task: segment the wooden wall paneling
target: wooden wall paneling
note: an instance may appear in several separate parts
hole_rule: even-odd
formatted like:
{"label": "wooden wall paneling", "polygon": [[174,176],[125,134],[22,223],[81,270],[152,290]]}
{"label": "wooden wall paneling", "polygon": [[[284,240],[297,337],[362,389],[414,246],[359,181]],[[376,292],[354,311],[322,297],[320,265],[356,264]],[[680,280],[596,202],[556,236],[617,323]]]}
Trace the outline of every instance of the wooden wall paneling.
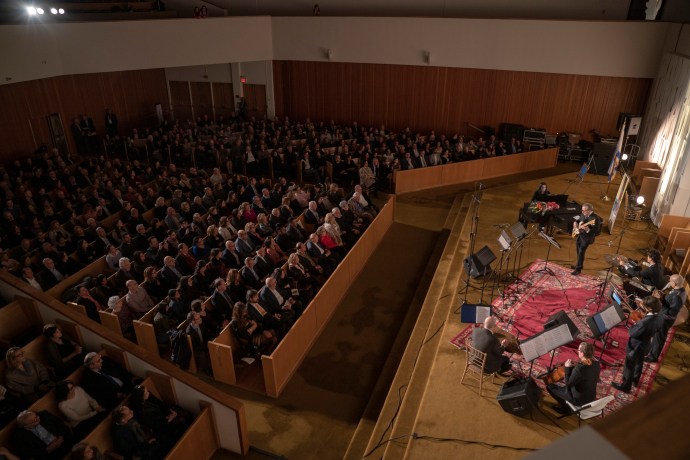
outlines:
{"label": "wooden wall paneling", "polygon": [[392,129],[410,128],[425,131],[432,129],[443,132],[480,135],[466,124],[497,127],[502,122],[519,123],[531,127],[545,128],[552,133],[564,131],[579,132],[588,138],[592,129],[596,129],[603,135],[614,135],[618,113],[622,111],[641,113],[651,81],[642,79],[487,70],[377,64],[300,62],[282,61],[275,64],[274,82],[280,93],[279,114],[298,119],[309,117],[316,121],[334,119],[339,122],[357,121],[365,125],[385,125]]}
{"label": "wooden wall paneling", "polygon": [[212,87],[214,106],[216,117],[222,116],[227,119],[227,118],[231,117],[234,112],[234,100],[233,83],[225,83],[213,82]]}
{"label": "wooden wall paneling", "polygon": [[192,98],[192,104],[197,118],[207,115],[210,119],[214,119],[213,108],[213,102],[211,92],[211,82],[190,82]]}
{"label": "wooden wall paneling", "polygon": [[192,117],[191,101],[189,93],[189,83],[185,81],[169,81],[170,89],[171,103],[175,119],[181,121],[190,120],[194,117]]}
{"label": "wooden wall paneling", "polygon": [[266,96],[266,85],[254,84],[244,84],[244,95],[248,108],[249,115],[253,117],[262,118],[266,115],[267,111]]}

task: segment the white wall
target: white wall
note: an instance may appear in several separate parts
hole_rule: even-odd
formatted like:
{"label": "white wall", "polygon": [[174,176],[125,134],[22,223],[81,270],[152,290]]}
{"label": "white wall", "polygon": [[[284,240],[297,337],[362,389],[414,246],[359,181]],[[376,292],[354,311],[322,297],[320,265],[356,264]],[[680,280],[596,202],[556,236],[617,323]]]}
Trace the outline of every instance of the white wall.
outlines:
{"label": "white wall", "polygon": [[406,18],[335,18],[331,17],[305,18],[272,17],[274,60],[326,61],[326,50],[331,49],[334,61],[397,64],[424,65],[423,51],[431,52],[431,65],[440,66],[625,77],[653,78],[656,74],[669,25],[665,23],[629,22],[599,22]]}
{"label": "white wall", "polygon": [[654,22],[597,22],[400,18],[351,18],[323,17],[280,18],[257,17],[157,20],[15,26],[0,26],[0,50],[4,56],[0,63],[0,84],[4,84],[59,75],[153,68],[187,67],[201,65],[278,60],[324,61],[326,49],[332,49],[334,61],[423,65],[423,51],[431,51],[431,65],[442,66],[647,78],[655,76],[669,28],[669,24]]}
{"label": "white wall", "polygon": [[214,0],[215,3],[227,9],[230,15],[256,15],[311,16],[314,3],[319,3],[322,16],[379,16],[454,17],[512,18],[537,18],[597,20],[623,20],[627,18],[629,0],[448,0],[329,0],[262,0],[258,1]]}
{"label": "white wall", "polygon": [[202,20],[182,19],[147,21],[131,21],[12,26],[0,26],[0,51],[4,57],[0,61],[0,83],[4,84],[66,74],[79,74],[114,71],[187,66],[272,59],[272,47],[270,17],[247,17],[243,18],[207,18]]}

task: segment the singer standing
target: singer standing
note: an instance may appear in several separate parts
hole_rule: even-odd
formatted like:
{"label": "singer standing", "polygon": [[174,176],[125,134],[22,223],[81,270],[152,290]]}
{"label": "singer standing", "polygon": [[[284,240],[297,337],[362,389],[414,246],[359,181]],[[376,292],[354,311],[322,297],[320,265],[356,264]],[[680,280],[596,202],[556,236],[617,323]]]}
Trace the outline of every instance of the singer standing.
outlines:
{"label": "singer standing", "polygon": [[574,270],[571,274],[576,276],[580,274],[582,270],[586,252],[589,245],[593,244],[596,236],[601,232],[602,223],[602,219],[594,213],[592,204],[585,202],[582,206],[582,210],[581,214],[575,217],[574,229],[573,232],[576,238],[577,260],[576,264],[571,266]]}

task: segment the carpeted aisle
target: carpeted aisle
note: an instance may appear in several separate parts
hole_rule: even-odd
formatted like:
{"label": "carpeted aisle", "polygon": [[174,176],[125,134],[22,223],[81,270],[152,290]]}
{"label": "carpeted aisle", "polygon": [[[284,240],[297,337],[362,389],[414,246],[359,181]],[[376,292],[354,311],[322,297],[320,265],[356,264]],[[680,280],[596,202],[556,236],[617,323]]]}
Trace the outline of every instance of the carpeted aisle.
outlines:
{"label": "carpeted aisle", "polygon": [[[525,339],[543,331],[543,326],[551,316],[561,311],[565,311],[578,329],[580,335],[572,342],[555,350],[552,365],[560,365],[569,359],[578,360],[577,348],[582,340],[595,344],[595,357],[601,357],[602,367],[597,393],[598,398],[611,394],[616,396],[615,400],[606,407],[608,412],[617,410],[644,395],[651,389],[660,364],[645,363],[639,387],[628,394],[615,390],[610,383],[621,381],[628,334],[626,323],[622,322],[611,330],[606,347],[601,355],[602,340],[593,340],[592,333],[586,323],[586,318],[611,304],[607,294],[600,298],[601,280],[587,275],[573,276],[568,268],[549,262],[548,267],[554,275],[544,271],[544,261],[538,259],[519,277],[528,284],[512,284],[507,287],[503,297],[496,298],[492,303],[499,326],[519,338]],[[546,372],[551,361],[551,354],[545,354],[534,361],[531,374],[543,389],[545,383],[538,377]],[[530,364],[519,354],[513,354],[513,363],[519,365],[521,375],[530,375]],[[460,349],[471,333],[471,327],[464,330],[450,341]],[[669,335],[661,357],[662,362],[673,336],[673,330]]]}

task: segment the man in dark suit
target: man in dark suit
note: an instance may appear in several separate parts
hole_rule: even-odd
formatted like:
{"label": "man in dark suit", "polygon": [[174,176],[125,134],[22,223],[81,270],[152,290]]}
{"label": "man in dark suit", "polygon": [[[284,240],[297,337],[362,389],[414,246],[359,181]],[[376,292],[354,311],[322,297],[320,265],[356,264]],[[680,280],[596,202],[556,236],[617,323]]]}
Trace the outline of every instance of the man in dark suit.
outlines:
{"label": "man in dark suit", "polygon": [[275,267],[266,254],[266,249],[264,246],[260,246],[257,250],[256,256],[254,258],[254,268],[258,275],[263,278],[271,273]]}
{"label": "man in dark suit", "polygon": [[188,324],[185,333],[191,337],[192,345],[192,351],[194,355],[198,371],[202,372],[208,375],[212,375],[209,358],[208,349],[208,342],[209,338],[206,332],[202,326],[202,317],[197,311],[190,311],[187,316]]}
{"label": "man in dark suit", "polygon": [[176,287],[180,279],[183,275],[179,268],[177,266],[175,259],[171,256],[165,256],[163,260],[164,264],[163,268],[161,270],[160,275],[166,285],[170,289]]}
{"label": "man in dark suit", "polygon": [[661,267],[661,253],[656,249],[651,249],[647,255],[647,262],[648,266],[644,269],[640,268],[626,268],[622,261],[619,266],[619,271],[624,274],[633,277],[639,277],[644,284],[648,285],[660,290],[664,288],[664,270],[662,265]]}
{"label": "man in dark suit", "polygon": [[103,407],[108,409],[114,407],[133,387],[133,376],[119,365],[109,359],[94,352],[89,352],[84,359],[85,371],[82,380],[82,388],[98,402]]}
{"label": "man in dark suit", "polygon": [[148,459],[162,459],[164,455],[164,448],[159,441],[153,438],[149,431],[143,427],[134,416],[134,412],[128,407],[123,405],[114,409],[111,415],[113,422],[111,429],[111,435],[115,452],[123,457],[127,460],[135,458]]}
{"label": "man in dark suit", "polygon": [[594,350],[592,344],[585,342],[581,342],[578,348],[579,362],[568,359],[565,364],[565,385],[555,384],[548,384],[547,391],[558,403],[552,408],[561,414],[570,413],[566,400],[577,406],[581,406],[596,400],[596,389],[599,378],[600,368],[600,363],[593,358]]}
{"label": "man in dark suit", "polygon": [[272,313],[288,314],[289,311],[294,317],[293,323],[300,316],[303,310],[302,303],[290,296],[287,292],[283,291],[278,288],[276,279],[272,277],[269,277],[265,279],[265,284],[258,293],[263,306]]}
{"label": "man in dark suit", "polygon": [[71,433],[67,426],[56,416],[46,411],[37,413],[30,411],[23,411],[17,417],[17,426],[11,436],[13,451],[23,459],[62,459],[68,454],[72,446]]}
{"label": "man in dark suit", "polygon": [[66,275],[57,270],[54,261],[50,258],[44,258],[43,263],[44,269],[38,273],[37,277],[40,284],[44,291],[46,291],[55,286],[63,279]]}
{"label": "man in dark suit", "polygon": [[246,301],[247,309],[251,319],[261,326],[264,330],[270,330],[277,334],[278,337],[282,338],[295,320],[294,315],[289,312],[271,312],[261,304],[258,292],[253,289],[249,289],[246,294]]}
{"label": "man in dark suit", "polygon": [[335,269],[337,265],[337,261],[331,254],[330,250],[323,247],[319,241],[318,235],[312,232],[306,244],[307,251],[312,258],[318,262],[318,264],[322,266],[329,276]]}
{"label": "man in dark suit", "polygon": [[214,318],[214,319],[219,325],[223,325],[225,321],[229,322],[232,316],[233,302],[227,290],[227,286],[224,280],[218,277],[213,283],[215,288],[213,293],[211,296],[211,303],[213,307],[212,311],[210,313]]}
{"label": "man in dark suit", "polygon": [[135,274],[132,269],[131,262],[128,258],[122,257],[118,263],[119,267],[118,271],[114,275],[114,279],[113,283],[115,288],[119,290],[124,290],[128,280],[135,280]]}
{"label": "man in dark suit", "polygon": [[662,299],[662,307],[657,319],[657,327],[656,332],[652,340],[652,345],[648,355],[645,359],[646,362],[656,362],[659,358],[667,338],[668,332],[673,325],[677,316],[683,307],[687,298],[684,286],[684,279],[680,274],[675,274],[670,277],[670,283],[672,290]]}
{"label": "man in dark suit", "polygon": [[323,218],[321,216],[318,211],[318,205],[316,201],[310,201],[308,205],[308,209],[304,213],[305,221],[309,224],[313,225],[315,227],[319,226],[323,222]]}
{"label": "man in dark suit", "polygon": [[650,349],[652,338],[656,332],[658,326],[657,315],[660,309],[660,301],[656,298],[652,296],[648,296],[643,301],[643,306],[649,313],[643,318],[633,325],[629,330],[629,339],[626,348],[626,353],[623,374],[623,379],[621,383],[612,383],[612,387],[629,394],[632,385],[638,387],[644,363],[644,357]]}
{"label": "man in dark suit", "polygon": [[236,251],[235,244],[232,240],[227,240],[225,243],[225,248],[221,254],[221,259],[226,267],[239,269],[242,265],[242,260],[238,252]]}
{"label": "man in dark suit", "polygon": [[582,269],[587,248],[595,241],[595,237],[601,232],[602,220],[598,215],[594,214],[592,204],[585,202],[582,206],[582,213],[575,217],[574,229],[577,229],[578,233],[576,238],[577,260],[576,264],[571,266],[574,270],[571,275],[579,275]]}
{"label": "man in dark suit", "polygon": [[492,331],[496,328],[495,319],[490,316],[484,320],[483,328],[479,327],[472,330],[472,346],[487,355],[484,369],[485,373],[491,373],[498,372],[503,373],[511,369],[509,358],[503,354],[507,343],[506,338],[499,342]]}
{"label": "man in dark suit", "polygon": [[261,288],[261,278],[254,268],[254,259],[250,257],[246,257],[244,266],[240,270],[240,274],[246,286],[257,290]]}
{"label": "man in dark suit", "polygon": [[249,236],[245,230],[239,230],[237,239],[235,241],[235,248],[241,257],[246,257],[254,255],[255,251],[255,247]]}

